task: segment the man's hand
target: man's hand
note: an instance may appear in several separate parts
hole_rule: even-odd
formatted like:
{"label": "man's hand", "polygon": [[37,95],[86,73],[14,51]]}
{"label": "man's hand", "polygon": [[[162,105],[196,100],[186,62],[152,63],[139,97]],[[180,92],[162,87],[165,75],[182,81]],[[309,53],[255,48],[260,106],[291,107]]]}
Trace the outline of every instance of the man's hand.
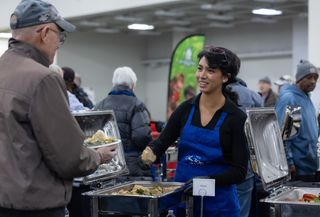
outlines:
{"label": "man's hand", "polygon": [[291,181],[295,181],[296,179],[296,169],[294,164],[290,165],[289,164],[289,169],[291,176]]}
{"label": "man's hand", "polygon": [[188,180],[185,184],[186,185],[192,184],[192,185],[185,189],[183,193],[184,194],[189,195],[187,196],[192,196],[193,194],[193,179],[210,179],[210,177],[208,176],[197,176],[193,178]]}
{"label": "man's hand", "polygon": [[101,156],[101,164],[108,163],[110,163],[112,159],[112,158],[116,156],[118,152],[117,151],[117,146],[115,145],[111,145],[113,146],[108,146],[97,149],[98,153],[99,152]]}

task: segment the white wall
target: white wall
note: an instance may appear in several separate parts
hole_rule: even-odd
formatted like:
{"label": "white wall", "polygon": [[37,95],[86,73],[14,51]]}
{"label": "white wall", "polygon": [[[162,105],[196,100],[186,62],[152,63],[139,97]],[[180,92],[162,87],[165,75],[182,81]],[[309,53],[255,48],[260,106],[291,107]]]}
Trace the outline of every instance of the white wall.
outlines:
{"label": "white wall", "polygon": [[320,1],[318,0],[309,0],[308,5],[308,10],[309,8],[308,15],[308,58],[310,62],[314,64],[317,68],[320,68],[320,57],[319,59],[320,42],[319,38],[320,32],[319,24],[320,16],[319,11],[320,5]]}
{"label": "white wall", "polygon": [[137,75],[138,79],[135,91],[136,95],[145,102],[146,98],[145,79],[146,69],[142,66],[141,61],[144,57],[146,47],[144,41],[145,41],[144,37],[128,36],[116,34],[79,33],[68,34],[66,42],[61,46],[58,52],[58,65],[62,67],[64,66],[68,66],[74,69],[76,73],[80,74],[82,78],[82,86],[93,87],[96,94],[96,100],[97,102],[106,97],[112,88],[112,78],[114,70],[118,67],[125,66],[131,67]]}
{"label": "white wall", "polygon": [[8,48],[8,39],[6,39],[0,38],[0,57]]}

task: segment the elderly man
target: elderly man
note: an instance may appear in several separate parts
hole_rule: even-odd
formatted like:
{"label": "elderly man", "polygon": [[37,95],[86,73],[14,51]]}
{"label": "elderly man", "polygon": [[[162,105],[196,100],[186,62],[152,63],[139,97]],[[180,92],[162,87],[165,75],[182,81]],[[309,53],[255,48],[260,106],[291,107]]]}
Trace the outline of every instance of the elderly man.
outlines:
{"label": "elderly man", "polygon": [[319,131],[317,120],[315,113],[315,109],[311,100],[310,99],[310,92],[315,89],[318,77],[318,72],[316,67],[306,60],[301,60],[297,67],[296,80],[296,84],[285,85],[281,88],[279,98],[275,106],[280,127],[282,123],[285,112],[286,105],[301,105],[301,111],[302,119],[299,132],[297,137],[289,140],[288,141],[287,159],[291,175],[291,179],[309,182],[315,181],[315,172],[319,166],[319,160],[317,156],[317,146]]}
{"label": "elderly man", "polygon": [[278,86],[278,93],[280,93],[280,90],[283,85],[290,84],[294,83],[294,79],[289,75],[285,75],[281,77],[279,77],[281,78],[273,83]]}
{"label": "elderly man", "polygon": [[259,80],[259,93],[263,99],[264,101],[264,107],[274,107],[276,102],[278,98],[277,94],[273,92],[271,87],[271,83],[270,79],[266,76]]}
{"label": "elderly man", "polygon": [[65,208],[71,197],[73,178],[88,175],[94,172],[100,164],[109,162],[118,153],[115,146],[105,147],[96,151],[83,147],[85,137],[69,110],[67,94],[65,84],[58,74],[48,68],[53,61],[56,51],[65,40],[67,34],[62,31],[73,32],[75,27],[61,18],[54,6],[45,1],[37,0],[22,0],[11,16],[10,23],[13,38],[9,39],[9,49],[0,57],[0,172],[0,216],[63,217],[65,213]]}

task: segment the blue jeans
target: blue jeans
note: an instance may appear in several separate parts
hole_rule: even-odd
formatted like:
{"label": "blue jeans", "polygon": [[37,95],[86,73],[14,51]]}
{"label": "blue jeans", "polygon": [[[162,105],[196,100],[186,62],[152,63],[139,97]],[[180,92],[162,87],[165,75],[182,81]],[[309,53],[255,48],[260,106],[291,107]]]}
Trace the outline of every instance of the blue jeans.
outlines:
{"label": "blue jeans", "polygon": [[250,177],[252,178],[247,179],[243,182],[239,184],[236,185],[237,192],[238,196],[238,199],[240,207],[240,217],[248,217],[250,212],[251,205],[252,199],[252,192],[254,185],[254,177]]}

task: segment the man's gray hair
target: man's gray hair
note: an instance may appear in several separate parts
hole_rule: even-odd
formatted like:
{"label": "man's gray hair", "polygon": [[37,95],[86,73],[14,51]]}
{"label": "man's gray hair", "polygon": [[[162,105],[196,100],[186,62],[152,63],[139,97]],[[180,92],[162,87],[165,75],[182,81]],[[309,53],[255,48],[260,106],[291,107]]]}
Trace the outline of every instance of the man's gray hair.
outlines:
{"label": "man's gray hair", "polygon": [[115,70],[113,75],[113,79],[112,80],[113,86],[120,85],[126,86],[130,88],[132,88],[132,85],[136,86],[137,79],[136,75],[133,70],[129,67],[123,66],[125,67],[120,67]]}

